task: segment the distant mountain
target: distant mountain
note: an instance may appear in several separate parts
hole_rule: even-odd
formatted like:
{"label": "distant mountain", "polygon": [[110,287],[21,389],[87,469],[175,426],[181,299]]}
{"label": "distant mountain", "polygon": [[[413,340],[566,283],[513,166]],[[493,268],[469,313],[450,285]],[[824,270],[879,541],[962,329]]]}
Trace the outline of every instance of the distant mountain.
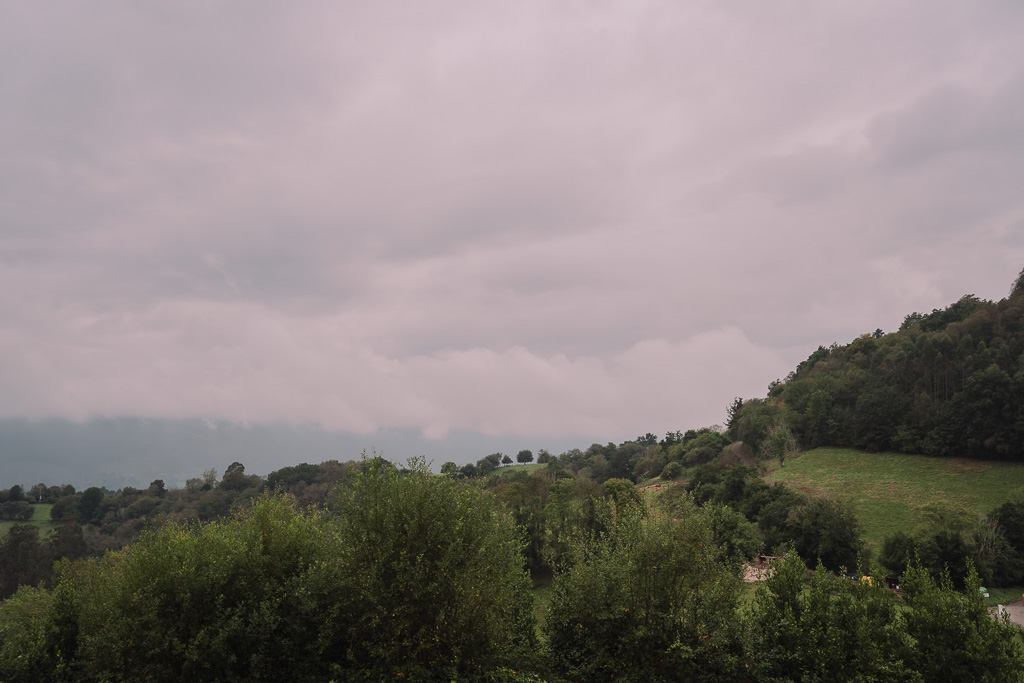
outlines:
{"label": "distant mountain", "polygon": [[0,419],[0,490],[18,483],[28,487],[41,481],[50,485],[69,483],[77,487],[104,486],[112,490],[127,486],[144,487],[156,479],[163,479],[168,487],[181,486],[187,478],[200,476],[205,469],[216,468],[219,474],[232,462],[242,462],[247,473],[264,475],[279,468],[304,462],[315,463],[333,459],[341,461],[358,459],[362,451],[375,449],[389,459],[400,462],[412,456],[426,456],[438,470],[444,460],[464,464],[496,451],[514,453],[523,448],[543,447],[556,452],[578,445],[583,439],[575,437],[538,442],[536,438],[513,435],[495,437],[455,431],[444,440],[426,440],[415,430],[387,430],[368,435],[326,431],[315,427],[280,424],[244,424],[196,419],[169,420],[132,417],[116,417],[77,422],[63,419]]}

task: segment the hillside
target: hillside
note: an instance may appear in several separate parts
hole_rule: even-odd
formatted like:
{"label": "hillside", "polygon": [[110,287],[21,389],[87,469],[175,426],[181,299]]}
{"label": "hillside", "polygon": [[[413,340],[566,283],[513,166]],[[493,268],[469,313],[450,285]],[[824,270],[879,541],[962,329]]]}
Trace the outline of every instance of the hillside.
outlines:
{"label": "hillside", "polygon": [[864,539],[877,551],[885,536],[899,530],[911,531],[923,522],[922,507],[929,504],[950,503],[979,514],[986,514],[1016,495],[1024,495],[1024,464],[956,458],[937,458],[896,453],[871,453],[839,448],[817,448],[786,459],[785,466],[770,473],[767,478],[769,482],[782,482],[800,490],[822,493],[846,499],[852,503],[864,530]]}
{"label": "hillside", "polygon": [[772,450],[772,434],[789,433],[805,448],[828,446],[986,460],[1024,461],[1024,272],[1005,299],[993,303],[968,294],[943,309],[907,315],[899,330],[885,335],[880,329],[862,335],[845,345],[820,346],[783,380],[772,382],[765,399],[736,400],[730,410],[728,427],[731,434],[757,451]]}

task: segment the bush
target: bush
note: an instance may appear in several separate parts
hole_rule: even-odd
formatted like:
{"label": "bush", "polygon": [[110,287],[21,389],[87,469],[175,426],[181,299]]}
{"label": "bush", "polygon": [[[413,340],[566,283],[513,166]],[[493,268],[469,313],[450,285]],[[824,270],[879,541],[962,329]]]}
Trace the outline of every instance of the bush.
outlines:
{"label": "bush", "polygon": [[819,561],[816,572],[809,575],[801,558],[791,550],[782,560],[774,565],[775,574],[757,589],[752,617],[752,650],[755,656],[753,671],[755,680],[786,681],[856,681],[917,680],[903,663],[911,644],[903,628],[895,595],[883,587],[839,578],[827,572]]}
{"label": "bush", "polygon": [[860,535],[860,525],[851,506],[847,502],[816,496],[797,509],[793,520],[788,526],[796,550],[810,567],[818,560],[829,570],[838,571],[844,567],[852,570],[856,568],[863,545]]}
{"label": "bush", "polygon": [[740,652],[735,632],[737,579],[717,560],[707,519],[691,505],[680,523],[666,518],[642,518],[636,514],[619,516],[605,534],[581,539],[574,545],[573,564],[554,579],[550,608],[543,629],[548,638],[554,667],[571,680],[593,680],[613,678],[617,680],[736,680]]}
{"label": "bush", "polygon": [[403,472],[370,461],[340,493],[334,516],[301,509],[290,495],[265,495],[228,519],[204,525],[171,525],[143,534],[134,544],[102,558],[62,564],[54,593],[26,589],[13,601],[0,605],[0,680],[312,681],[391,677],[450,680],[460,675],[517,681],[515,670],[495,668],[523,661],[536,645],[531,586],[524,568],[518,527],[488,493],[430,473],[420,460]]}
{"label": "bush", "polygon": [[864,582],[853,582],[829,574],[821,564],[809,576],[801,559],[792,551],[776,567],[775,575],[757,590],[753,612],[751,649],[755,654],[753,673],[756,680],[789,681],[1021,681],[1024,664],[1021,630],[992,618],[977,589],[981,581],[971,568],[965,593],[954,591],[948,572],[937,583],[924,568],[914,565],[908,568],[901,583],[905,605],[890,590]]}
{"label": "bush", "polygon": [[965,591],[955,591],[949,572],[943,572],[937,582],[927,570],[918,565],[911,565],[904,574],[901,585],[909,609],[905,613],[907,633],[917,642],[908,656],[908,662],[928,680],[1024,681],[1024,639],[1019,628],[992,619],[978,589],[981,582],[972,564],[968,563]]}
{"label": "bush", "polygon": [[760,553],[763,547],[763,543],[756,526],[739,513],[726,506],[716,505],[708,505],[705,509],[713,536],[713,542],[723,562],[729,567],[738,571]]}
{"label": "bush", "polygon": [[329,662],[343,652],[350,593],[336,560],[341,554],[337,537],[322,516],[302,514],[288,497],[278,496],[258,499],[252,508],[227,520],[202,527],[169,526],[143,535],[135,544],[102,559],[78,563],[65,569],[59,589],[71,589],[78,602],[77,647],[66,646],[63,651],[77,651],[76,666],[87,680],[139,680],[162,681],[195,680],[324,680]]}
{"label": "bush", "polygon": [[674,480],[682,476],[683,470],[682,465],[678,462],[674,461],[668,463],[661,472],[661,478],[664,480]]}
{"label": "bush", "polygon": [[7,600],[0,602],[0,680],[12,682],[33,682],[39,680],[39,667],[43,660],[43,630],[42,625],[51,605],[51,594],[44,589],[28,586],[23,586]]}
{"label": "bush", "polygon": [[341,560],[354,597],[347,666],[381,675],[429,675],[443,668],[456,672],[471,672],[514,661],[536,645],[531,582],[524,568],[520,533],[507,510],[485,492],[448,477],[432,475],[422,460],[411,460],[406,472],[370,460],[346,487],[340,488],[336,510],[344,552]]}

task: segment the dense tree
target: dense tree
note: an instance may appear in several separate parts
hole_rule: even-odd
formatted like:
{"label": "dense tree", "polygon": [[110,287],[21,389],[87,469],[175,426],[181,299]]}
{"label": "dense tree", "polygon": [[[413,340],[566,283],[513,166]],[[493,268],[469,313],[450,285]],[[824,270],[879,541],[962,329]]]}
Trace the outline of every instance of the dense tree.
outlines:
{"label": "dense tree", "polygon": [[917,680],[905,662],[913,644],[903,628],[896,596],[883,588],[838,578],[821,566],[808,578],[805,563],[792,551],[773,565],[774,574],[757,589],[753,608],[751,649],[754,657],[754,680],[777,681],[848,681]]}
{"label": "dense tree", "polygon": [[860,536],[860,526],[850,505],[843,501],[822,497],[812,499],[798,509],[790,525],[792,531],[794,548],[809,565],[819,560],[828,569],[835,572],[845,568],[855,571],[863,545]]}
{"label": "dense tree", "polygon": [[77,499],[72,495],[67,495],[60,498],[54,503],[50,510],[50,518],[55,521],[68,517],[77,518]]}
{"label": "dense tree", "polygon": [[85,556],[88,550],[83,534],[82,527],[70,519],[66,519],[50,532],[46,541],[48,556],[54,560],[63,559],[73,560]]}
{"label": "dense tree", "polygon": [[762,549],[763,542],[756,526],[743,515],[727,506],[717,505],[708,505],[706,511],[712,534],[714,547],[718,549],[720,558],[725,565],[736,570],[751,562]]}
{"label": "dense tree", "polygon": [[485,476],[500,467],[503,457],[508,457],[499,452],[488,455],[476,462],[476,474],[479,476]]}
{"label": "dense tree", "polygon": [[521,540],[509,512],[486,493],[448,478],[432,476],[422,460],[413,460],[406,474],[380,467],[367,468],[341,489],[334,510],[338,517],[346,579],[351,588],[353,619],[347,648],[352,666],[369,669],[383,665],[384,670],[407,673],[441,663],[464,670],[504,660],[535,646],[530,581],[523,569]]}
{"label": "dense tree", "polygon": [[78,498],[76,507],[79,523],[84,524],[94,524],[99,522],[97,515],[104,496],[103,490],[97,487],[88,487]]}
{"label": "dense tree", "polygon": [[943,309],[909,314],[897,332],[864,334],[844,346],[819,347],[784,380],[771,385],[766,399],[751,399],[729,408],[729,432],[758,451],[770,425],[782,423],[789,427],[801,443],[812,446],[854,446],[878,451],[891,449],[940,456],[1021,459],[1024,448],[1024,327],[1024,301],[1018,276],[1009,298],[993,303],[969,294]]}
{"label": "dense tree", "polygon": [[32,519],[34,512],[34,508],[30,503],[24,500],[12,501],[0,504],[0,517],[7,520],[28,521]]}
{"label": "dense tree", "polygon": [[516,458],[517,462],[521,464],[525,464],[533,462],[534,458],[532,451],[527,449],[524,449],[519,451]]}
{"label": "dense tree", "polygon": [[907,633],[913,640],[915,646],[908,651],[905,661],[927,681],[1020,681],[1024,676],[1024,651],[1019,630],[992,618],[978,590],[981,582],[973,567],[969,565],[963,592],[954,590],[951,577],[945,572],[937,579],[922,567],[912,566],[904,575],[901,586],[908,608],[903,613]]}
{"label": "dense tree", "polygon": [[678,523],[664,517],[645,520],[637,515],[621,515],[605,535],[580,537],[574,544],[572,569],[556,576],[552,591],[551,606],[543,626],[556,668],[571,680],[738,680],[742,650],[734,618],[739,579],[719,563],[713,546],[710,526],[703,515],[692,509]]}
{"label": "dense tree", "polygon": [[727,408],[726,429],[731,438],[736,438],[736,434],[735,430],[737,425],[737,421],[743,406],[743,399],[737,396]]}
{"label": "dense tree", "polygon": [[301,463],[297,465],[285,467],[268,474],[266,480],[267,489],[273,491],[280,489],[286,491],[300,483],[311,484],[316,483],[322,480],[323,474],[319,466],[306,463]]}
{"label": "dense tree", "polygon": [[219,488],[231,491],[240,491],[249,488],[259,488],[262,482],[258,476],[249,476],[245,475],[245,467],[242,463],[235,461],[225,471],[219,486]]}
{"label": "dense tree", "polygon": [[1024,502],[1007,502],[992,512],[989,518],[1006,543],[1006,553],[997,559],[993,570],[998,582],[1004,585],[1020,585],[1024,580]]}
{"label": "dense tree", "polygon": [[909,406],[909,397],[892,386],[878,386],[870,389],[859,396],[855,404],[852,425],[855,445],[874,451],[886,450],[891,447],[899,425],[903,423]]}
{"label": "dense tree", "polygon": [[344,648],[348,593],[336,560],[340,553],[337,539],[321,516],[300,513],[286,498],[267,498],[233,518],[198,528],[170,526],[142,537],[138,542],[117,554],[66,570],[60,582],[73,592],[78,606],[77,667],[91,680],[306,680],[324,677],[336,651]]}
{"label": "dense tree", "polygon": [[682,474],[683,469],[681,464],[678,462],[669,462],[663,469],[660,476],[664,480],[674,480],[679,478]]}
{"label": "dense tree", "polygon": [[46,577],[48,570],[48,559],[40,542],[38,526],[23,524],[15,524],[7,532],[6,537],[0,545],[0,599],[6,598],[15,592],[20,584],[34,584]]}
{"label": "dense tree", "polygon": [[901,576],[912,563],[920,557],[919,543],[913,536],[903,531],[899,531],[885,537],[881,551],[878,559],[883,568],[895,576]]}
{"label": "dense tree", "polygon": [[969,572],[966,591],[955,591],[947,574],[936,581],[927,570],[912,565],[901,584],[907,609],[901,608],[897,595],[870,581],[853,582],[835,577],[821,566],[808,578],[802,561],[794,553],[775,565],[775,574],[757,591],[753,616],[754,680],[864,681],[869,680],[977,681],[1022,681],[1024,654],[1020,630],[990,617],[977,588],[980,582],[976,573]]}

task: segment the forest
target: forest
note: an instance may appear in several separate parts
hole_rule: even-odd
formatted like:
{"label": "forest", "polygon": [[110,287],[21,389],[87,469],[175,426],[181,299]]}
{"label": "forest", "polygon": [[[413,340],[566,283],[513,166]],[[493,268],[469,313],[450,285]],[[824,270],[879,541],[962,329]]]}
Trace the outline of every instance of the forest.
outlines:
{"label": "forest", "polygon": [[[822,446],[1020,461],[1024,428],[1024,270],[1006,299],[993,303],[968,295],[943,310],[908,315],[898,332],[862,335],[846,346],[821,347],[784,379],[770,384],[765,399],[735,399],[725,424],[554,453],[489,454],[472,464],[442,463],[439,474],[420,458],[397,465],[373,453],[356,462],[302,463],[256,477],[235,461],[220,475],[212,468],[173,489],[156,479],[144,490],[42,484],[0,490],[0,516],[7,529],[0,546],[0,680],[299,680],[675,681],[1020,680],[1024,677],[1024,631],[991,617],[978,587],[1024,585],[1024,495],[974,517],[951,508],[935,510],[930,526],[890,534],[879,549],[866,548],[857,515],[848,501],[767,482],[763,475],[803,450]],[[776,556],[768,579],[753,586],[742,581],[751,563],[762,554]]]}
{"label": "forest", "polygon": [[766,444],[780,429],[790,434],[805,448],[828,445],[851,446],[869,450],[1021,461],[1024,457],[1024,270],[1005,299],[993,303],[969,294],[943,309],[907,315],[897,333],[885,334],[880,330],[859,337],[846,345],[820,346],[784,379],[770,384],[766,399],[737,400],[730,409],[728,426],[738,438],[756,449]]}

